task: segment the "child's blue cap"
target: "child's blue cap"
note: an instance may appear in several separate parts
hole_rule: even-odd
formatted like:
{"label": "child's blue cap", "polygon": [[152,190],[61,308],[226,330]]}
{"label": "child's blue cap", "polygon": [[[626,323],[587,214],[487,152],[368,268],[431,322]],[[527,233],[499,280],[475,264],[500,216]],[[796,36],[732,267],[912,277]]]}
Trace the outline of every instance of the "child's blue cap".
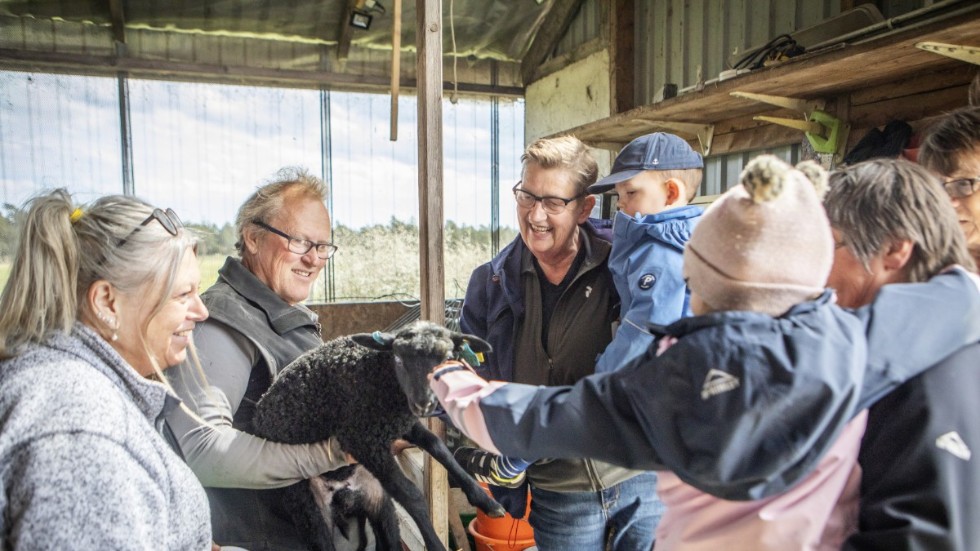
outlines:
{"label": "child's blue cap", "polygon": [[622,149],[615,159],[611,173],[587,188],[590,194],[598,194],[611,190],[616,184],[629,179],[646,170],[670,170],[703,169],[703,160],[701,155],[694,151],[686,141],[672,134],[657,132],[636,138]]}

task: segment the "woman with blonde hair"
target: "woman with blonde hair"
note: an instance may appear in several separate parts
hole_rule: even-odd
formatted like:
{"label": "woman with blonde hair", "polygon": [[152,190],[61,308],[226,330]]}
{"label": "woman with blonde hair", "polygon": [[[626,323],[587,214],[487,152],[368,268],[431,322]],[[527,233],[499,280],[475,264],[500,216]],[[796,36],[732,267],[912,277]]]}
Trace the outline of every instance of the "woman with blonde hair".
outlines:
{"label": "woman with blonde hair", "polygon": [[67,191],[57,190],[30,200],[8,282],[0,299],[0,470],[2,481],[0,528],[4,549],[140,549],[201,550],[211,548],[211,531],[205,492],[176,451],[164,415],[180,403],[163,378],[163,369],[185,360],[192,328],[209,314],[200,299],[195,236],[183,226],[173,210],[160,210],[131,197],[107,196],[86,207],[76,207]]}

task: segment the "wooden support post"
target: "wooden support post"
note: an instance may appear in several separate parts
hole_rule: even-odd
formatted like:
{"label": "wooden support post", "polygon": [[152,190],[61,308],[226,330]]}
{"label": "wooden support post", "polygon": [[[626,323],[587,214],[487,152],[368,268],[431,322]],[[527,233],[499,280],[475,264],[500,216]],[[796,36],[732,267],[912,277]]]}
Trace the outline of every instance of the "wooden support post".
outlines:
{"label": "wooden support post", "polygon": [[402,13],[402,0],[394,0],[393,13],[392,56],[391,83],[391,100],[390,141],[397,141],[398,133],[398,109],[400,78],[401,23]]}
{"label": "wooden support post", "polygon": [[635,27],[634,22],[635,0],[615,0],[608,3],[607,12],[607,26],[609,35],[610,55],[610,113],[614,114],[630,110],[636,107],[634,76],[634,57]]}
{"label": "wooden support post", "polygon": [[[417,41],[419,178],[421,297],[421,318],[442,324],[445,316],[443,249],[443,157],[442,98],[443,76],[442,53],[442,0],[418,0],[416,5],[417,19]],[[430,513],[436,533],[444,544],[448,543],[448,483],[445,469],[427,455],[424,466],[425,489]],[[441,421],[431,417],[427,426],[440,438],[445,438],[445,428]]]}

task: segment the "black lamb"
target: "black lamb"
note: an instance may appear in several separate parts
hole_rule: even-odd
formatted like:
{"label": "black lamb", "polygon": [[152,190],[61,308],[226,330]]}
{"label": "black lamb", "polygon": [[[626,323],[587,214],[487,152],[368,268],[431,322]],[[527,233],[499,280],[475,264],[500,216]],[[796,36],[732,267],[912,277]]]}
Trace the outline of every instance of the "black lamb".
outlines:
{"label": "black lamb", "polygon": [[[504,510],[455,461],[445,444],[419,421],[418,416],[431,415],[439,404],[428,386],[427,375],[435,365],[466,352],[487,352],[491,346],[477,337],[456,333],[431,322],[419,321],[393,334],[376,332],[335,339],[309,351],[284,368],[257,404],[253,422],[254,434],[271,440],[289,443],[311,443],[335,436],[344,450],[356,458],[360,466],[338,476],[328,474],[278,490],[282,497],[283,508],[315,549],[333,551],[332,530],[339,520],[337,508],[343,513],[367,514],[375,532],[377,549],[401,550],[400,538],[391,497],[400,503],[418,526],[428,550],[445,550],[432,526],[423,494],[402,472],[390,452],[395,439],[405,439],[426,451],[446,467],[451,484],[460,487],[471,503],[493,517],[504,516]],[[362,475],[365,469],[376,478],[385,492],[371,492]],[[345,524],[337,526],[346,534]],[[363,534],[363,518],[359,526]]]}

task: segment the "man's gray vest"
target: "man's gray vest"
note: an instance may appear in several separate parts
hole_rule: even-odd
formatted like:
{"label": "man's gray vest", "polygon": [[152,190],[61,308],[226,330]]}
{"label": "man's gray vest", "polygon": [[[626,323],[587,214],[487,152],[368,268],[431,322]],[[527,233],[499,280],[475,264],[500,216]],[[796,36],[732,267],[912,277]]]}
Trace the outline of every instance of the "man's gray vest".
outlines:
{"label": "man's gray vest", "polygon": [[[233,427],[251,433],[251,422],[256,403],[279,371],[303,353],[322,343],[318,325],[309,314],[288,304],[257,278],[236,259],[229,257],[220,271],[218,281],[203,294],[202,298],[210,313],[210,318],[245,336],[258,348],[261,357],[253,366],[245,395],[233,418]],[[308,546],[294,535],[296,531],[291,522],[277,510],[276,490],[262,490],[206,488],[210,503],[214,540],[222,545],[237,545],[253,551],[268,550],[305,550]]]}

